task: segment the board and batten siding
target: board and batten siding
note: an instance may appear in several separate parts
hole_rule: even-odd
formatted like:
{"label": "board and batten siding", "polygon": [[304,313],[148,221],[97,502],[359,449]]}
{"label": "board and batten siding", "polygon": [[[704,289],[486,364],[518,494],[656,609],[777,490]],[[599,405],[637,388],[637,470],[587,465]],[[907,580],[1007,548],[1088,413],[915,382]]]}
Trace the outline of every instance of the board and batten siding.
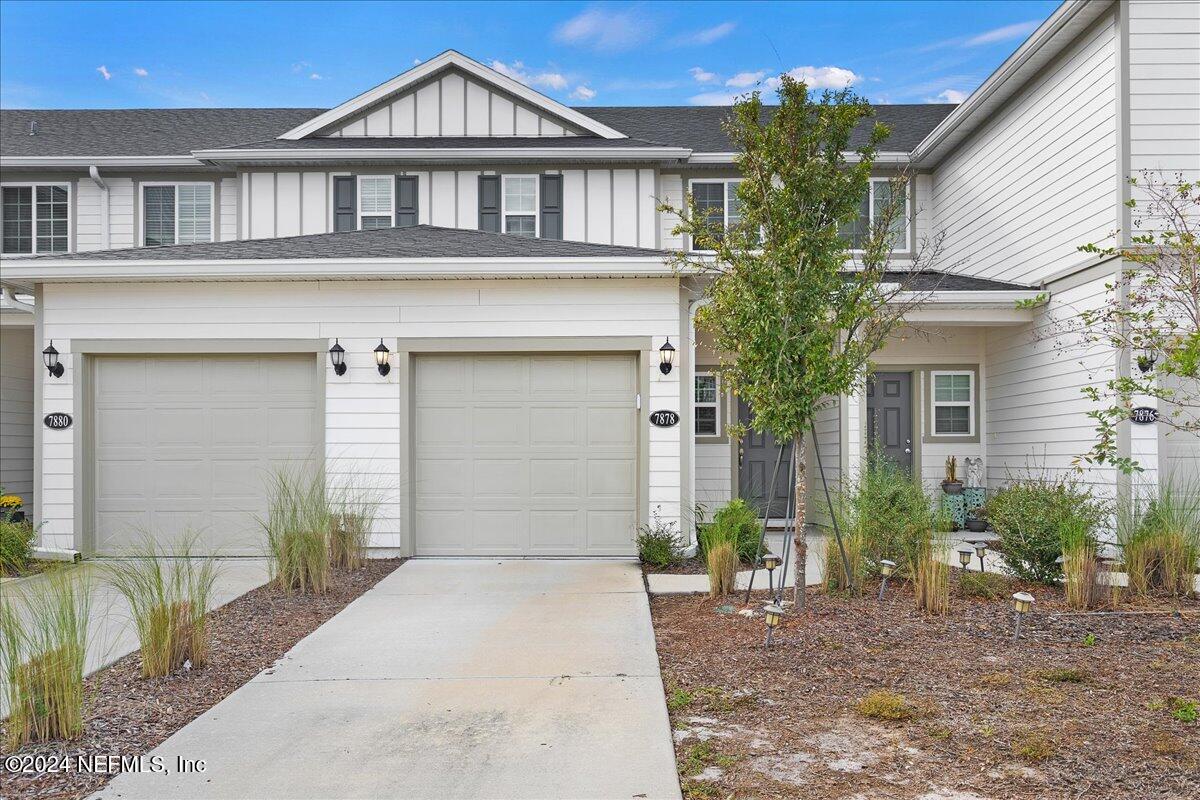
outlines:
{"label": "board and batten siding", "polygon": [[[57,284],[43,287],[44,336],[53,337],[67,370],[60,380],[38,371],[44,390],[44,412],[74,410],[73,339],[191,340],[248,339],[339,341],[346,349],[347,375],[336,377],[325,358],[326,460],[332,483],[361,485],[383,497],[371,543],[375,547],[400,547],[402,513],[399,503],[403,459],[400,450],[400,370],[379,376],[371,352],[381,338],[395,352],[405,337],[476,337],[483,341],[496,337],[649,337],[655,349],[668,337],[680,340],[678,285],[675,279],[321,282]],[[74,436],[86,435],[78,425],[64,431],[42,431],[42,537],[47,546],[74,547]],[[665,429],[649,426],[642,415],[649,460],[648,502],[665,520],[679,524],[681,503],[681,426]],[[654,358],[647,359],[649,394],[642,407],[679,409],[679,373],[663,376]]]}
{"label": "board and batten siding", "polygon": [[577,130],[562,120],[537,110],[507,93],[488,87],[456,71],[449,71],[416,87],[380,102],[325,135],[335,137],[513,136],[561,137],[577,135]]}
{"label": "board and batten siding", "polygon": [[[358,169],[356,174],[417,176],[418,182],[418,223],[446,227],[478,230],[478,179],[481,174],[561,174],[563,178],[563,238],[568,240],[653,248],[658,247],[657,176],[653,168],[560,169],[534,170],[525,166],[499,169],[433,170]],[[257,239],[333,232],[331,202],[334,175],[352,174],[348,171],[248,171],[240,174],[243,238]]]}
{"label": "board and batten siding", "polygon": [[34,401],[33,395],[35,375],[44,372],[35,361],[34,333],[33,326],[0,325],[0,485],[5,493],[22,496],[26,509],[32,507],[33,477]]}
{"label": "board and batten siding", "polygon": [[945,233],[943,260],[974,276],[1032,284],[1085,260],[1075,249],[1082,243],[1100,241],[1117,226],[1117,112],[1116,108],[1117,40],[1114,15],[1110,13],[1089,28],[935,168],[932,178],[934,228]]}
{"label": "board and batten siding", "polygon": [[[1098,307],[1109,299],[1104,284],[1113,279],[1109,273],[1072,288],[1055,291],[1053,304],[1040,310],[1033,324],[985,330],[986,383],[983,396],[983,414],[986,426],[987,469],[989,485],[994,488],[1015,477],[1044,474],[1049,477],[1075,476],[1073,459],[1089,450],[1095,440],[1095,421],[1085,416],[1092,406],[1081,391],[1086,386],[1099,384],[1114,374],[1116,359],[1113,351],[1102,348],[1082,351],[1076,337],[1058,334],[1065,319],[1074,317],[1083,309]],[[1101,493],[1112,497],[1117,476],[1111,467],[1089,467],[1078,477]]]}

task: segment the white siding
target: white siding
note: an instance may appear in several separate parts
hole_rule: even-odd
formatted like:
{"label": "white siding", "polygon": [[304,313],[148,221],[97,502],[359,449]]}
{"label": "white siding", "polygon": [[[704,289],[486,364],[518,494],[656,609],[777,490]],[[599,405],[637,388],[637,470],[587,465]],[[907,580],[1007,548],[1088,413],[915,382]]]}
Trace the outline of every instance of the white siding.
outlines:
{"label": "white siding", "polygon": [[450,227],[456,227],[457,223],[456,215],[458,210],[456,194],[457,183],[455,173],[447,171],[439,171],[431,173],[430,198],[431,196],[430,224],[437,226]]}
{"label": "white siding", "polygon": [[[1073,474],[1073,460],[1089,450],[1095,439],[1095,422],[1085,415],[1092,406],[1080,391],[1084,386],[1098,384],[1112,375],[1116,363],[1112,351],[1081,352],[1075,338],[1055,335],[1056,325],[1085,308],[1096,307],[1108,300],[1104,285],[1112,276],[1098,278],[1082,286],[1056,292],[1054,305],[1040,311],[1034,323],[1017,327],[989,329],[986,334],[986,383],[983,393],[989,487],[996,488],[1011,476],[1044,470],[1051,477]],[[1115,485],[1115,472],[1109,467],[1086,469],[1082,478],[1110,495]]]}
{"label": "white siding", "polygon": [[239,188],[239,182],[236,178],[230,177],[219,180],[218,185],[219,198],[218,202],[219,212],[219,241],[225,241],[236,240],[239,236],[238,194]]}
{"label": "white siding", "polygon": [[[676,208],[682,207],[684,200],[683,176],[676,174],[664,174],[659,176],[659,189],[657,195],[661,202]],[[672,232],[679,221],[674,215],[659,213],[660,236],[659,241],[661,247],[665,249],[681,249],[683,245],[683,236]]]}
{"label": "white siding", "polygon": [[75,237],[74,242],[75,250],[79,252],[104,249],[103,233],[105,222],[103,212],[103,192],[91,179],[85,178],[74,182]]}
{"label": "white siding", "polygon": [[1082,243],[1102,240],[1116,225],[1116,41],[1112,14],[1083,34],[960,147],[937,166],[933,175],[935,225],[946,233],[944,263],[957,265],[968,274],[1030,284],[1085,260],[1075,249]]}
{"label": "white siding", "polygon": [[[1171,425],[1162,422],[1154,426],[1137,426],[1157,435],[1157,449],[1162,482],[1181,489],[1195,490],[1200,487],[1200,434],[1179,430]],[[1172,420],[1179,425],[1194,424],[1197,417],[1195,408],[1177,407],[1169,403],[1160,411],[1162,420]],[[1195,382],[1172,377],[1168,379],[1167,387],[1176,392],[1179,399],[1200,396],[1200,389]]]}
{"label": "white siding", "polygon": [[1145,169],[1185,172],[1185,180],[1200,181],[1200,5],[1192,0],[1136,0],[1127,5],[1129,50],[1129,79],[1130,167],[1135,172]]}
{"label": "white siding", "polygon": [[275,215],[276,219],[275,236],[282,237],[300,235],[302,227],[301,175],[297,172],[282,172],[276,174],[276,206]]}
{"label": "white siding", "polygon": [[34,399],[33,395],[35,371],[41,372],[40,363],[34,360],[33,326],[0,325],[0,485],[5,493],[18,495],[23,498],[27,512],[32,505],[33,476]]}
{"label": "white siding", "polygon": [[[45,336],[54,338],[68,368],[62,379],[48,379],[41,370],[46,411],[72,410],[75,384],[70,355],[72,338],[160,339],[339,339],[347,351],[348,374],[340,379],[328,368],[326,383],[327,456],[333,475],[353,475],[386,494],[373,541],[378,548],[399,546],[401,458],[398,439],[401,388],[397,369],[385,379],[378,375],[370,353],[381,337],[395,351],[398,337],[501,337],[651,336],[653,348],[680,337],[678,286],[674,279],[647,280],[561,281],[556,280],[343,282],[59,284],[44,287]],[[72,438],[82,433],[82,425],[63,431],[46,431],[43,452],[43,536],[49,546],[72,546],[75,520],[70,478],[74,473]],[[644,426],[651,468],[647,499],[669,521],[680,522],[680,429]],[[679,410],[679,373],[661,376],[653,359],[648,363],[649,407]]]}
{"label": "white siding", "polygon": [[329,228],[329,187],[331,182],[325,173],[313,172],[304,172],[301,179],[302,209],[301,234],[312,234],[325,233]]}
{"label": "white siding", "polygon": [[613,194],[612,189],[613,175],[611,170],[591,169],[586,171],[587,233],[587,241],[604,244],[611,244],[613,236]]}
{"label": "white siding", "polygon": [[249,174],[249,239],[270,238],[276,236],[275,172],[256,172]]}
{"label": "white siding", "polygon": [[133,178],[106,178],[105,179],[109,189],[110,247],[115,248],[134,247],[137,235],[135,224],[135,194]]}
{"label": "white siding", "polygon": [[708,443],[698,440],[695,445],[695,472],[696,502],[705,506],[710,517],[713,512],[728,502],[732,496],[732,465],[731,446],[728,442],[720,443]]}

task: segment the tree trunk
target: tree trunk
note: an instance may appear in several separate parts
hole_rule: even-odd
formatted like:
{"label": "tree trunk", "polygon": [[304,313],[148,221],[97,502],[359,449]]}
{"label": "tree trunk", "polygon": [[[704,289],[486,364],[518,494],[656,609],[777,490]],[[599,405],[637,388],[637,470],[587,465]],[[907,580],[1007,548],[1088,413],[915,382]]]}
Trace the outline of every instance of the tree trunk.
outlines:
{"label": "tree trunk", "polygon": [[794,597],[795,609],[803,611],[806,607],[805,590],[808,546],[807,545],[805,520],[806,516],[806,503],[805,440],[803,432],[794,437],[793,455],[795,462],[794,477],[793,539],[795,548],[795,567],[794,572],[795,580]]}

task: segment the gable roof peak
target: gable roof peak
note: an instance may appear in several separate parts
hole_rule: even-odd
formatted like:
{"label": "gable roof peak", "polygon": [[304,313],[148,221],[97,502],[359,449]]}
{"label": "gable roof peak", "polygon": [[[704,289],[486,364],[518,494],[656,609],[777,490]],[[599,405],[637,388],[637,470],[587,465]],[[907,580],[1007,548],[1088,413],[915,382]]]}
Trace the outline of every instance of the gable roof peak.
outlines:
{"label": "gable roof peak", "polygon": [[603,124],[580,111],[567,106],[453,49],[447,49],[430,60],[425,61],[328,111],[313,118],[277,137],[283,140],[299,140],[316,134],[352,116],[390,96],[395,95],[437,73],[453,66],[480,81],[519,98],[530,105],[562,119],[592,134],[608,139],[628,138],[624,133]]}

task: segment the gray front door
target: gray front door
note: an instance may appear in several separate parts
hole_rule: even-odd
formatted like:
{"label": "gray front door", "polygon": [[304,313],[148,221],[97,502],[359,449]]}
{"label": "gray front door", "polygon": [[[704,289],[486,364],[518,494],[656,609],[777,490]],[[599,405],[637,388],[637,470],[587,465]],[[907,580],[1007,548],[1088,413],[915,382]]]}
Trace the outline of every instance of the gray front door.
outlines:
{"label": "gray front door", "polygon": [[[771,434],[754,431],[750,424],[752,416],[747,405],[739,399],[739,422],[746,426],[747,433],[739,444],[738,459],[739,496],[758,512],[759,518],[763,517],[766,510],[767,486],[770,482],[779,456],[778,444]],[[771,493],[770,518],[778,520],[786,518],[789,511],[792,485],[788,475],[792,444],[788,443]]]}
{"label": "gray front door", "polygon": [[912,471],[913,436],[912,425],[912,372],[875,372],[867,385],[867,408],[868,446],[878,448],[889,458],[901,466],[911,475]]}

